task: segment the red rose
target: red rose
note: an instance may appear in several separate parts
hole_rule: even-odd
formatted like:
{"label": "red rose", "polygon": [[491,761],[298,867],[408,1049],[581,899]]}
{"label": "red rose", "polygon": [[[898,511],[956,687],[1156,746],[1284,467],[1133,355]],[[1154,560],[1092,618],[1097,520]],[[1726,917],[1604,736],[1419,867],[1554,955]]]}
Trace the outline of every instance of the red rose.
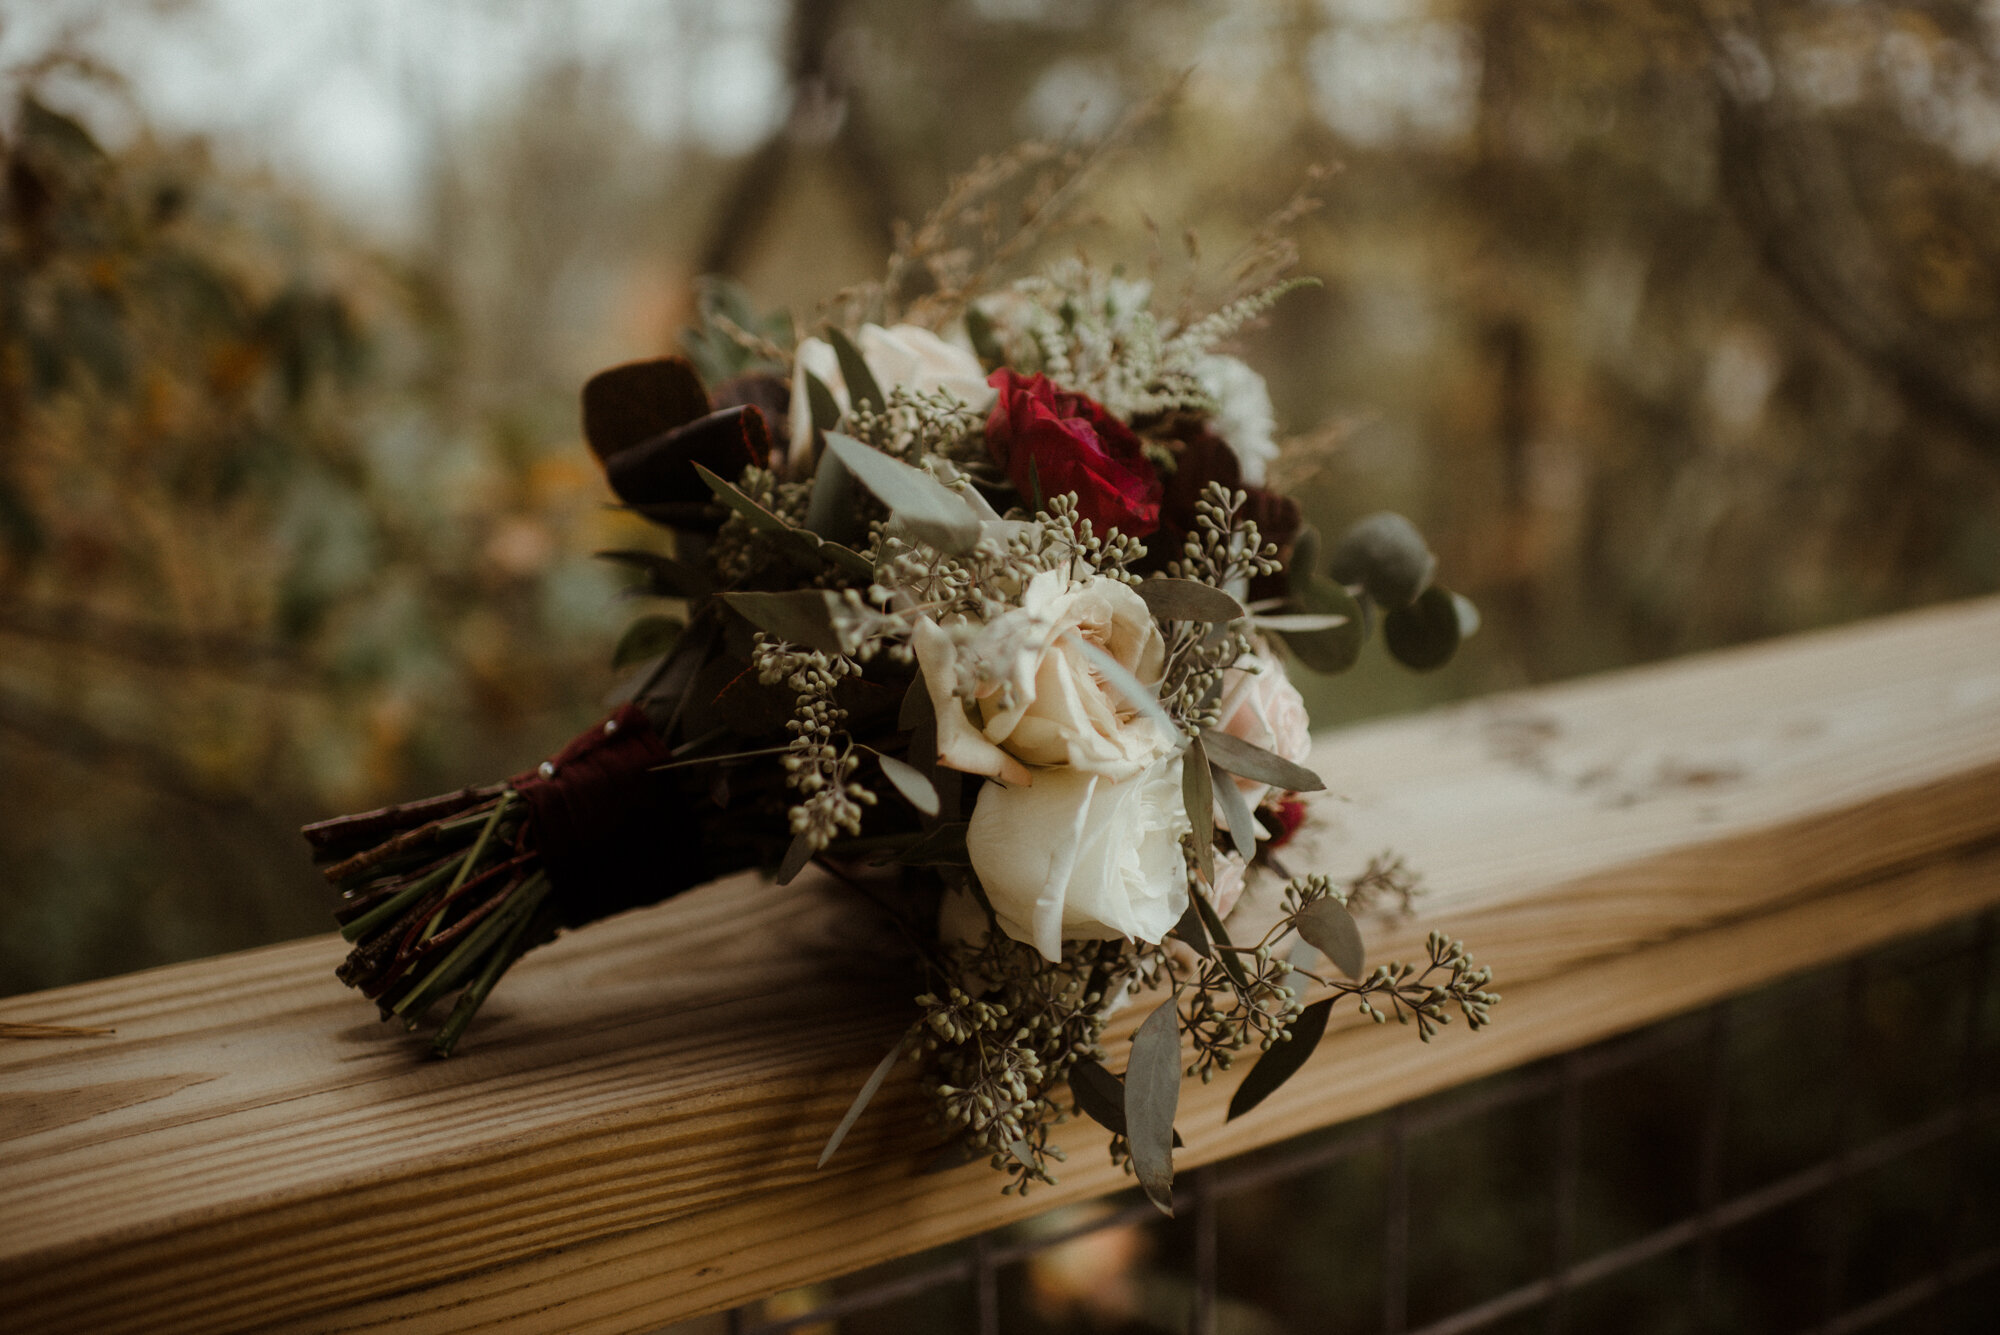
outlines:
{"label": "red rose", "polygon": [[1035,499],[1075,492],[1078,516],[1089,520],[1099,535],[1112,528],[1140,538],[1153,532],[1159,523],[1161,484],[1135,433],[1088,397],[1060,391],[1043,375],[1024,377],[1003,367],[988,379],[999,394],[986,427],[988,448],[1007,472],[1015,488],[1032,504]]}

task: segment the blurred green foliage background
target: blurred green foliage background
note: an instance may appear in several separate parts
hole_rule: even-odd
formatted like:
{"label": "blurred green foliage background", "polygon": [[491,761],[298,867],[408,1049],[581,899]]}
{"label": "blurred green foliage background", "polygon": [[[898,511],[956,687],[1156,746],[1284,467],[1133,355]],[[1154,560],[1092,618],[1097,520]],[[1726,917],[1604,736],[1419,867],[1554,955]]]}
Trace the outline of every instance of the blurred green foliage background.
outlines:
{"label": "blurred green foliage background", "polygon": [[1335,167],[1296,238],[1322,288],[1290,296],[1240,350],[1269,376],[1282,426],[1317,442],[1289,482],[1323,531],[1383,506],[1412,514],[1440,550],[1443,578],[1481,603],[1487,628],[1445,673],[1416,678],[1372,661],[1310,697],[1322,725],[2000,588],[2000,8],[1973,0],[1715,0],[826,0],[822,2],[361,0],[304,11],[241,0],[0,0],[0,978],[5,994],[323,930],[327,901],[293,832],[301,821],[502,776],[547,753],[594,714],[627,610],[592,550],[656,540],[615,512],[578,438],[574,393],[592,370],[673,347],[706,271],[801,313],[881,268],[898,219],[920,216],[955,173],[1027,136],[1092,136],[1185,74],[1181,92],[1104,172],[1092,222],[1058,244],[1151,276],[1166,300],[1199,285],[1316,166]]}

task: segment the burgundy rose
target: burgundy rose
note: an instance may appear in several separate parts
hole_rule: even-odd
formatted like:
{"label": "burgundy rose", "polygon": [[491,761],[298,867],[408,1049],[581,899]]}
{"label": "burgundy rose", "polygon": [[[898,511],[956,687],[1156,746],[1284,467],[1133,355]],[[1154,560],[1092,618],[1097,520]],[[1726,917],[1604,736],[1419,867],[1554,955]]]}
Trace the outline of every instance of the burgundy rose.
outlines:
{"label": "burgundy rose", "polygon": [[1273,828],[1272,839],[1264,846],[1271,851],[1286,845],[1303,825],[1307,814],[1306,803],[1295,794],[1281,799],[1273,812],[1265,810],[1258,813],[1268,828]]}
{"label": "burgundy rose", "polygon": [[994,372],[988,382],[999,394],[986,427],[988,447],[1022,496],[1031,500],[1075,492],[1080,517],[1088,519],[1100,534],[1111,528],[1138,538],[1152,533],[1159,523],[1161,484],[1136,434],[1088,397],[1058,390],[1044,375],[1024,377],[1006,368]]}
{"label": "burgundy rose", "polygon": [[[1243,486],[1238,456],[1226,441],[1212,433],[1202,419],[1186,419],[1157,429],[1164,432],[1176,464],[1162,496],[1161,527],[1167,541],[1156,544],[1153,559],[1161,569],[1167,560],[1180,557],[1183,541],[1196,522],[1196,506],[1209,483],[1220,483],[1232,490],[1244,490],[1247,498],[1239,517],[1255,522],[1263,539],[1279,546],[1279,561],[1290,561],[1292,544],[1302,526],[1302,515],[1295,500],[1265,488]],[[1251,582],[1250,595],[1254,601],[1284,595],[1285,579],[1281,576],[1258,577]]]}

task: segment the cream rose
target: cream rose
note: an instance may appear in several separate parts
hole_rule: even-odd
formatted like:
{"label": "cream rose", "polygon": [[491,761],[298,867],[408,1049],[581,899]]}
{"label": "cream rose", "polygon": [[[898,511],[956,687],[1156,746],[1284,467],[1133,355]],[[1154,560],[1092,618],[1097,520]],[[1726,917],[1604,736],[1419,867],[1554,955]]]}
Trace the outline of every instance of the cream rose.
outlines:
{"label": "cream rose", "polygon": [[1165,645],[1149,608],[1128,585],[1101,575],[1073,582],[1064,569],[1039,573],[1024,590],[1020,606],[975,629],[919,622],[911,639],[936,711],[939,763],[1021,786],[1040,781],[1025,768],[1059,766],[1116,781],[1134,777],[1179,742],[1102,678],[1083,645],[1101,650],[1148,688],[1156,686],[1164,671]]}
{"label": "cream rose", "polygon": [[[1256,672],[1233,668],[1224,672],[1220,730],[1296,763],[1304,764],[1311,752],[1310,727],[1304,701],[1276,659],[1258,656]],[[1238,777],[1236,782],[1253,809],[1270,794],[1270,785]]]}
{"label": "cream rose", "polygon": [[1181,756],[1170,753],[1123,782],[1073,768],[1038,769],[1031,786],[983,785],[966,836],[971,862],[1003,931],[1033,946],[1049,961],[1059,961],[1063,940],[1134,939],[1152,944],[1161,940],[1186,911],[1188,890],[1180,839],[1190,830],[1181,793]]}
{"label": "cream rose", "polygon": [[[995,395],[975,354],[918,325],[899,325],[888,328],[866,323],[855,338],[855,345],[883,394],[899,387],[917,391],[945,390],[969,406],[984,411]],[[802,459],[811,446],[813,425],[807,403],[806,375],[808,371],[826,385],[844,414],[852,404],[833,346],[819,338],[806,338],[795,348],[791,419],[792,457]]]}

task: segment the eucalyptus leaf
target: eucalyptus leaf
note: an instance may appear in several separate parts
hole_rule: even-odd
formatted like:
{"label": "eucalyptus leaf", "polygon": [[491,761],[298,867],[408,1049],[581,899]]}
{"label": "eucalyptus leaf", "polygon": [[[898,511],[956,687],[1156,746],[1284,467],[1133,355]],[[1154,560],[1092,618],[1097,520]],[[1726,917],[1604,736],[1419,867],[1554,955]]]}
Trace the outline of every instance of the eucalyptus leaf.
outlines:
{"label": "eucalyptus leaf", "polygon": [[1247,1074],[1231,1099],[1226,1120],[1232,1120],[1250,1111],[1281,1086],[1304,1065],[1323,1037],[1334,1001],[1329,998],[1305,1008],[1291,1024],[1289,1036],[1273,1044]]}
{"label": "eucalyptus leaf", "polygon": [[1254,859],[1256,850],[1255,832],[1257,828],[1254,815],[1247,799],[1229,775],[1216,769],[1211,761],[1212,771],[1211,786],[1224,817],[1224,823],[1238,852],[1247,859]]}
{"label": "eucalyptus leaf", "polygon": [[1250,983],[1240,959],[1231,947],[1232,943],[1225,926],[1213,904],[1206,895],[1197,890],[1190,893],[1191,906],[1199,918],[1210,941],[1215,958],[1239,989],[1248,990]]}
{"label": "eucalyptus leaf", "polygon": [[1025,1140],[1017,1139],[1009,1142],[1008,1149],[1010,1155],[1020,1164],[1031,1169],[1036,1167],[1032,1149]]}
{"label": "eucalyptus leaf", "polygon": [[1290,651],[1312,671],[1333,675],[1351,669],[1359,655],[1367,630],[1361,606],[1345,588],[1331,580],[1308,575],[1295,575],[1291,582],[1291,606],[1299,615],[1340,617],[1341,623],[1326,629],[1299,631],[1278,630],[1281,638]]}
{"label": "eucalyptus leaf", "polygon": [[831,430],[839,424],[842,413],[837,400],[825,382],[811,372],[806,370],[805,375],[809,413],[814,426],[821,431]]}
{"label": "eucalyptus leaf", "polygon": [[1153,1011],[1133,1035],[1124,1086],[1124,1112],[1133,1168],[1147,1197],[1162,1212],[1172,1218],[1173,1137],[1182,1070],[1178,1013],[1171,998]]}
{"label": "eucalyptus leaf", "polygon": [[1455,654],[1460,640],[1460,618],[1455,596],[1440,586],[1431,586],[1412,605],[1389,612],[1383,619],[1384,642],[1390,653],[1404,665],[1418,671],[1434,670],[1447,664]]}
{"label": "eucalyptus leaf", "polygon": [[810,569],[818,562],[827,562],[858,578],[873,579],[873,565],[859,553],[788,523],[762,506],[738,488],[697,462],[695,466],[697,474],[722,505],[745,519],[753,529],[773,536],[786,552]]}
{"label": "eucalyptus leaf", "polygon": [[1166,735],[1178,743],[1182,740],[1179,730],[1158,700],[1153,690],[1142,683],[1110,654],[1077,634],[1070,634],[1065,637],[1068,644],[1079,650],[1115,690],[1132,706],[1149,717]]}
{"label": "eucalyptus leaf", "polygon": [[683,623],[674,618],[658,615],[650,615],[636,620],[623,633],[613,653],[612,666],[616,669],[659,657],[670,651],[684,629]]}
{"label": "eucalyptus leaf", "polygon": [[882,1060],[868,1078],[826,1144],[816,1166],[824,1168],[912,1042],[912,1035],[907,1033]]}
{"label": "eucalyptus leaf", "polygon": [[777,885],[788,885],[812,859],[813,851],[806,835],[802,832],[794,837],[785,854],[775,877]]}
{"label": "eucalyptus leaf", "polygon": [[861,353],[844,331],[829,325],[825,331],[825,338],[835,352],[851,404],[879,412],[886,406],[886,399]]}
{"label": "eucalyptus leaf", "polygon": [[1287,791],[1310,792],[1324,790],[1324,781],[1309,769],[1232,735],[1215,729],[1204,731],[1201,739],[1207,755],[1216,766],[1228,772]]}
{"label": "eucalyptus leaf", "polygon": [[1351,618],[1338,614],[1298,613],[1279,613],[1253,616],[1252,623],[1255,629],[1276,632],[1302,634],[1334,630],[1348,623]]}
{"label": "eucalyptus leaf", "polygon": [[800,589],[772,592],[733,592],[720,595],[721,600],[755,626],[784,641],[831,654],[842,653],[844,649],[833,619],[841,604],[837,595],[821,589]]}
{"label": "eucalyptus leaf", "polygon": [[827,450],[820,455],[815,470],[813,484],[804,527],[824,539],[842,543],[851,543],[866,533],[866,527],[858,507],[855,479],[837,455]]}
{"label": "eucalyptus leaf", "polygon": [[1437,563],[1420,532],[1406,517],[1385,510],[1362,518],[1346,531],[1329,560],[1329,571],[1337,581],[1349,585],[1358,584],[1387,609],[1408,607],[1427,589]]}
{"label": "eucalyptus leaf", "polygon": [[924,774],[904,761],[878,751],[876,756],[885,775],[902,796],[924,815],[934,817],[939,814],[939,795],[932,783]]}
{"label": "eucalyptus leaf", "polygon": [[1451,594],[1457,618],[1461,642],[1477,633],[1482,623],[1481,616],[1475,604],[1465,596],[1455,592]]}
{"label": "eucalyptus leaf", "polygon": [[1316,901],[1295,919],[1296,929],[1302,938],[1317,949],[1350,979],[1359,980],[1365,968],[1365,950],[1359,928],[1353,916],[1341,902],[1329,896]]}
{"label": "eucalyptus leaf", "polygon": [[829,431],[824,438],[830,451],[918,537],[946,554],[959,555],[971,550],[980,538],[980,520],[966,500],[927,472],[904,463],[849,436]]}
{"label": "eucalyptus leaf", "polygon": [[[1123,1136],[1126,1132],[1124,1083],[1118,1077],[1093,1059],[1081,1057],[1072,1067],[1068,1080],[1076,1107],[1113,1134]],[[1182,1148],[1183,1142],[1177,1130],[1172,1139],[1173,1148]]]}
{"label": "eucalyptus leaf", "polygon": [[1157,620],[1214,623],[1226,623],[1240,619],[1247,614],[1236,598],[1220,588],[1194,580],[1162,577],[1146,579],[1134,588]]}
{"label": "eucalyptus leaf", "polygon": [[1209,765],[1202,742],[1198,739],[1190,743],[1187,754],[1183,756],[1182,789],[1185,809],[1192,828],[1192,842],[1197,864],[1205,878],[1212,883],[1214,878],[1214,859],[1213,840],[1215,807]]}

